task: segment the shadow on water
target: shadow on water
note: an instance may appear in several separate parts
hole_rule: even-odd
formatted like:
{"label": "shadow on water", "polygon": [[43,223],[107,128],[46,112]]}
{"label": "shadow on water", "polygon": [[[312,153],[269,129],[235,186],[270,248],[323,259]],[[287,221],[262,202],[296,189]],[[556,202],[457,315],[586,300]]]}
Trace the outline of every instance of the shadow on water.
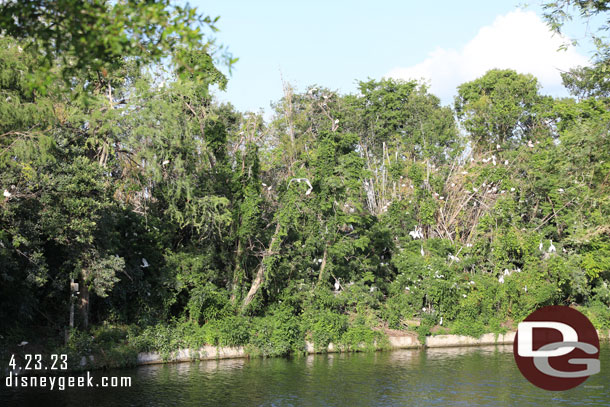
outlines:
{"label": "shadow on water", "polygon": [[56,390],[32,389],[7,389],[3,382],[0,388],[0,406],[7,406],[187,406],[442,406],[492,406],[496,405],[545,406],[610,405],[610,386],[607,373],[610,369],[610,345],[604,344],[601,351],[601,373],[590,378],[582,385],[569,391],[558,393],[541,390],[528,383],[521,375],[514,363],[511,346],[445,348],[368,353],[315,355],[295,358],[240,359],[144,366],[135,369],[93,372],[94,380],[99,380],[101,376],[131,376],[132,387],[119,389],[100,388]]}

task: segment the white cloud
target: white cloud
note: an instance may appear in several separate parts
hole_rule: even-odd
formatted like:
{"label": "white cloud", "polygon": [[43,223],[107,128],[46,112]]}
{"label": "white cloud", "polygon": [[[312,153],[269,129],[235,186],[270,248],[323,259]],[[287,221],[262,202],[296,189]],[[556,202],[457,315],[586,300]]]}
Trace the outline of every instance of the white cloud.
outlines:
{"label": "white cloud", "polygon": [[487,70],[495,68],[505,69],[510,68],[522,73],[530,73],[537,77],[545,92],[554,95],[563,94],[560,74],[560,70],[565,70],[578,65],[586,65],[589,60],[571,47],[566,51],[558,51],[559,47],[566,42],[565,38],[552,34],[545,23],[532,11],[517,10],[497,17],[493,23],[480,29],[476,36],[460,50],[437,48],[421,63],[408,67],[398,67],[393,69],[384,76],[405,79],[425,79],[431,83],[431,92],[439,96],[446,103],[451,102],[457,86],[464,82],[472,80],[484,74]]}

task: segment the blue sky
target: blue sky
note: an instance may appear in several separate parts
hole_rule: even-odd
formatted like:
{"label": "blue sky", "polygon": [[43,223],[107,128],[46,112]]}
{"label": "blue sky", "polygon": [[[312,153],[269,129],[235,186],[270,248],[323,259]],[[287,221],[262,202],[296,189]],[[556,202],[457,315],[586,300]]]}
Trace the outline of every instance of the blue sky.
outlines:
{"label": "blue sky", "polygon": [[[554,51],[562,40],[551,36],[541,20],[540,7],[532,5],[519,12],[516,1],[459,1],[439,0],[435,2],[378,0],[374,1],[257,1],[227,0],[212,2],[195,1],[190,3],[203,13],[219,17],[217,39],[240,59],[235,66],[226,92],[218,92],[218,99],[229,101],[242,111],[257,111],[263,108],[269,115],[271,102],[282,97],[282,77],[300,91],[314,84],[328,87],[343,93],[355,92],[357,80],[389,76],[403,79],[424,77],[432,85],[431,90],[446,104],[451,103],[457,84],[475,78],[491,67],[510,68],[534,74],[542,79],[543,93],[562,95],[558,70],[586,62],[589,55],[587,49],[575,49],[558,54]],[[572,32],[580,36],[579,26],[575,24]]]}

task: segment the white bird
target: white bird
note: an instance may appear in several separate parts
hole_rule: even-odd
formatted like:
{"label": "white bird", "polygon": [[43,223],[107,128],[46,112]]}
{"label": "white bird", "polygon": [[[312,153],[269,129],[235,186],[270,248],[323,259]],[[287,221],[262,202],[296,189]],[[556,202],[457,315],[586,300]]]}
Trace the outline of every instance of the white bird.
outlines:
{"label": "white bird", "polygon": [[165,166],[171,162],[168,160],[164,160],[162,163],[163,166]]}
{"label": "white bird", "polygon": [[543,251],[543,244],[541,241],[539,244],[539,250],[542,251]]}
{"label": "white bird", "polygon": [[319,260],[318,258],[318,263],[322,263],[323,261],[324,260],[320,258]]}
{"label": "white bird", "polygon": [[339,120],[337,118],[334,122],[334,124],[339,124]]}
{"label": "white bird", "polygon": [[376,287],[375,286],[371,286],[369,290],[370,292],[374,292],[376,289]]}
{"label": "white bird", "polygon": [[294,178],[290,180],[288,185],[290,186],[290,184],[294,181],[295,181],[299,183],[303,181],[307,184],[309,188],[306,192],[305,195],[309,195],[312,192],[313,188],[308,178]]}
{"label": "white bird", "polygon": [[141,263],[140,267],[145,268],[149,267],[149,265],[148,261],[144,258],[140,259],[142,260],[142,265]]}
{"label": "white bird", "polygon": [[406,291],[410,291],[410,287],[408,286],[406,286],[405,289]]}
{"label": "white bird", "polygon": [[495,167],[497,165],[496,160],[496,159],[495,155],[492,155],[492,163]]}
{"label": "white bird", "polygon": [[467,295],[466,294],[462,294],[463,298],[467,298]]}
{"label": "white bird", "polygon": [[563,188],[559,188],[558,191],[559,193],[563,193],[564,191],[564,189]]}
{"label": "white bird", "polygon": [[505,268],[503,272],[504,275],[510,275],[510,271],[509,270]]}
{"label": "white bird", "polygon": [[527,286],[523,286],[525,287],[523,288],[526,293],[527,293],[528,289],[527,291]]}
{"label": "white bird", "polygon": [[341,286],[340,285],[338,278],[336,281],[335,279],[334,287],[335,291],[339,291]]}
{"label": "white bird", "polygon": [[471,280],[469,283],[470,285],[474,285],[475,283],[475,282]]}
{"label": "white bird", "polygon": [[267,190],[270,191],[272,189],[272,185],[268,186]]}
{"label": "white bird", "polygon": [[511,187],[510,191],[513,192],[515,191],[515,188],[513,187]]}
{"label": "white bird", "polygon": [[439,323],[439,325],[442,325],[443,323],[443,317],[441,316]]}
{"label": "white bird", "polygon": [[12,195],[9,191],[5,189],[3,193],[4,197],[6,198],[10,198]]}
{"label": "white bird", "polygon": [[419,239],[423,238],[423,234],[421,233],[421,229],[420,229],[416,226],[414,230],[410,231],[409,234],[413,239]]}
{"label": "white bird", "polygon": [[19,346],[21,347],[26,345],[30,342],[25,341],[23,341],[16,346]]}
{"label": "white bird", "polygon": [[425,256],[425,252],[424,251],[423,246],[420,246],[420,253],[423,258]]}
{"label": "white bird", "polygon": [[528,144],[527,142],[528,147],[533,148],[534,146],[532,142],[530,141],[532,140],[528,140]]}
{"label": "white bird", "polygon": [[501,275],[498,280],[499,282],[499,283],[503,284],[504,282],[504,277],[505,276]]}
{"label": "white bird", "polygon": [[550,241],[550,245],[548,251],[549,253],[553,253],[556,252],[556,248],[553,244],[551,239]]}
{"label": "white bird", "polygon": [[504,165],[508,165],[509,164],[508,160],[505,160],[504,163]]}
{"label": "white bird", "polygon": [[496,146],[497,151],[498,149],[499,151],[501,147],[498,143]]}
{"label": "white bird", "polygon": [[426,312],[426,307],[423,307],[422,310],[424,312]]}
{"label": "white bird", "polygon": [[451,254],[449,254],[448,259],[452,261],[459,262],[460,262],[460,259],[458,257]]}

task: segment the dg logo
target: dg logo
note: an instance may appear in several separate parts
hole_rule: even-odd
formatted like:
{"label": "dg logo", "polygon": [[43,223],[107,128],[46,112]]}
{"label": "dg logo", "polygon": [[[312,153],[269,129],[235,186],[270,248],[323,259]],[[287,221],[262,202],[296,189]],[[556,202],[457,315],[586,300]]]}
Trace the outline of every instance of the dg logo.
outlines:
{"label": "dg logo", "polygon": [[581,384],[590,376],[600,372],[599,349],[599,340],[596,330],[586,316],[574,309],[564,306],[546,306],[535,311],[519,324],[513,347],[514,357],[520,371],[531,383],[545,390],[560,391],[571,389]]}

